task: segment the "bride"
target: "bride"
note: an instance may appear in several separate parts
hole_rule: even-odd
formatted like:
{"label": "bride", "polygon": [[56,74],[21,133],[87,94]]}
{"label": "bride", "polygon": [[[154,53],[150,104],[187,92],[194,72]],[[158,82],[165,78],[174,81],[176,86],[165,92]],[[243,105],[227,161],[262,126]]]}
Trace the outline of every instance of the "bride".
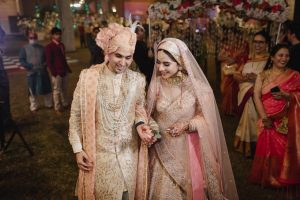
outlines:
{"label": "bride", "polygon": [[180,40],[173,38],[166,38],[158,44],[156,52],[156,64],[148,92],[147,102],[149,117],[152,117],[158,124],[161,134],[161,138],[147,150],[146,144],[142,144],[140,155],[138,176],[137,195],[137,199],[162,199],[179,200],[184,199],[205,200],[205,199],[220,200],[227,199],[234,200],[238,199],[234,177],[232,171],[227,149],[222,126],[212,89],[196,61],[186,45]]}

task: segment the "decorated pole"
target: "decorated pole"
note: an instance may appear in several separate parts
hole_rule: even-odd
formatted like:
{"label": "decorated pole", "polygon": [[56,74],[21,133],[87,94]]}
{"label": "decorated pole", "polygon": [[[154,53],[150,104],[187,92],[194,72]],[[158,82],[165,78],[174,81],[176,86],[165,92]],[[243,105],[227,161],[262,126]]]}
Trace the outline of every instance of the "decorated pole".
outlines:
{"label": "decorated pole", "polygon": [[282,23],[280,23],[278,29],[276,39],[275,45],[276,44],[280,43],[279,42],[279,40],[281,32]]}
{"label": "decorated pole", "polygon": [[151,41],[151,21],[150,17],[147,18],[148,22],[148,32],[149,36],[147,37],[149,37],[149,41]]}
{"label": "decorated pole", "polygon": [[70,7],[70,0],[60,0],[58,1],[59,11],[59,15],[61,20],[62,38],[64,44],[66,48],[66,51],[74,51],[76,50],[75,45],[75,37],[73,29],[73,18],[72,13]]}

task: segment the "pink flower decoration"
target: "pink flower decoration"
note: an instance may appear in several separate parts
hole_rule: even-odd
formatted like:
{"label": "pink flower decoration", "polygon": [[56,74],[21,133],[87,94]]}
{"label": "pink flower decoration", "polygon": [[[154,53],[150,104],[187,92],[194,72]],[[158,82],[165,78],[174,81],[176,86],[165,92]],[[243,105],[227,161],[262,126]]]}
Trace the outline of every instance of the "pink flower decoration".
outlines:
{"label": "pink flower decoration", "polygon": [[236,6],[242,3],[242,0],[232,0],[233,5]]}

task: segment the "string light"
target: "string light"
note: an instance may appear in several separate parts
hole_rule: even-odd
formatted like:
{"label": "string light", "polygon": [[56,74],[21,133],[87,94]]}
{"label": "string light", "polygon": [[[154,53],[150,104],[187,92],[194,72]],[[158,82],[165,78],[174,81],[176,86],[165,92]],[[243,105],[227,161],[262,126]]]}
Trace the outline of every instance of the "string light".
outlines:
{"label": "string light", "polygon": [[112,6],[112,12],[115,13],[117,12],[117,10],[115,6]]}
{"label": "string light", "polygon": [[70,7],[79,8],[85,3],[85,0],[81,0],[77,3],[74,3],[70,4]]}

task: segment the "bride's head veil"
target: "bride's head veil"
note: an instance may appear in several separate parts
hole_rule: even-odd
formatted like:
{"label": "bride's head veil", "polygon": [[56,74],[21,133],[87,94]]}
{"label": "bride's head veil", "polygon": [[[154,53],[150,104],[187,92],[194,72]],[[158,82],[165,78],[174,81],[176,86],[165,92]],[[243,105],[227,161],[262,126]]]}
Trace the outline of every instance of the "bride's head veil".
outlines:
{"label": "bride's head veil", "polygon": [[[204,117],[209,129],[209,136],[203,136],[203,139],[207,138],[211,142],[213,154],[219,165],[220,175],[222,178],[222,187],[225,197],[229,199],[238,199],[235,182],[227,149],[227,148],[221,121],[214,95],[209,83],[197,62],[185,43],[178,39],[174,38],[166,38],[159,43],[155,49],[155,54],[157,54],[157,50],[164,46],[168,45],[167,51],[173,55],[176,60],[187,73],[190,80],[191,80],[194,92],[199,103]],[[155,65],[151,82],[148,90],[147,99],[147,110],[149,117],[155,108],[156,100],[159,94],[159,78],[158,80],[159,73]]]}

